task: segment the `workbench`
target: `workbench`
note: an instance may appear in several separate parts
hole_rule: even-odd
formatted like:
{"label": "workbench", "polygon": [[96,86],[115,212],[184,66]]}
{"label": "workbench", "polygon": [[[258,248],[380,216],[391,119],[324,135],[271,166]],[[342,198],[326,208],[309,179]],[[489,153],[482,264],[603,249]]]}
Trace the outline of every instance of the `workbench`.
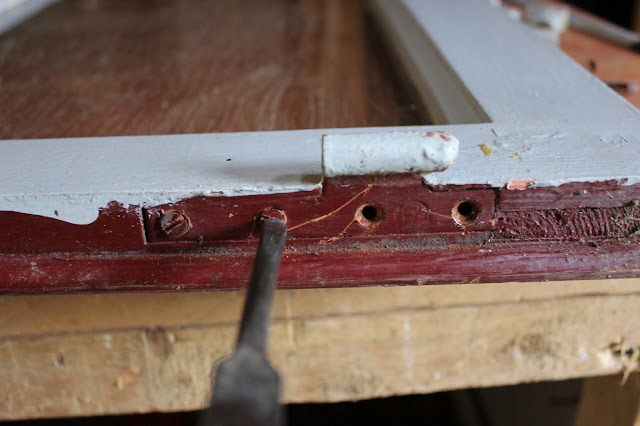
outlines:
{"label": "workbench", "polygon": [[[380,42],[363,13],[361,1],[245,2],[177,2],[159,7],[154,3],[69,0],[56,5],[0,38],[0,139],[162,134],[339,127],[408,125],[420,122],[414,104],[398,80],[388,59],[379,54]],[[457,389],[628,373],[637,368],[630,356],[640,348],[640,278],[584,281],[285,290],[276,293],[270,355],[283,377],[285,402],[333,402]],[[236,292],[19,296],[0,296],[0,419],[13,419],[195,410],[208,405],[213,364],[231,351],[244,293]],[[570,30],[561,37],[561,47],[583,66],[595,59],[598,77],[615,80],[640,79],[640,56]],[[617,419],[606,415],[610,407],[587,402],[579,409],[579,425],[635,424],[640,393],[638,374],[632,372],[624,388],[616,389],[619,379],[588,379],[583,399],[591,402],[604,388],[620,393]],[[58,24],[64,17],[87,14],[86,26],[71,29]],[[56,35],[45,48],[39,35],[49,32]],[[639,93],[626,97],[640,107]]]}

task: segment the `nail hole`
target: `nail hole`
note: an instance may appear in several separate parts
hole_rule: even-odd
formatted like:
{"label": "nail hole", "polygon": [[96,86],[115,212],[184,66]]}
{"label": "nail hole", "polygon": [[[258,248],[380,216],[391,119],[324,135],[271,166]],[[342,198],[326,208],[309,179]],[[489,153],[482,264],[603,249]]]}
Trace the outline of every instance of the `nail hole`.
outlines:
{"label": "nail hole", "polygon": [[367,204],[361,206],[356,213],[355,218],[358,223],[365,227],[372,228],[376,227],[382,222],[383,218],[383,210],[380,206],[373,204]]}
{"label": "nail hole", "polygon": [[466,200],[462,200],[457,203],[452,210],[452,216],[455,222],[461,225],[465,226],[475,224],[481,211],[480,204],[474,200],[468,199]]}

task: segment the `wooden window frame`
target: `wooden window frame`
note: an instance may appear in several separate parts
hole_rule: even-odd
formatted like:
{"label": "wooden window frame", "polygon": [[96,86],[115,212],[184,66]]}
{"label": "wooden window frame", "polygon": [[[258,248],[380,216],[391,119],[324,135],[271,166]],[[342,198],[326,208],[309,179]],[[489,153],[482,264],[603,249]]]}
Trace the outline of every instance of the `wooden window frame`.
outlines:
{"label": "wooden window frame", "polygon": [[[436,191],[491,189],[507,194],[530,190],[531,197],[519,197],[549,203],[549,194],[555,193],[558,207],[620,208],[639,198],[640,186],[640,112],[559,50],[485,0],[422,1],[416,0],[375,0],[370,3],[375,16],[425,108],[438,125],[418,126],[152,136],[134,136],[0,141],[0,170],[3,188],[0,194],[0,213],[49,218],[62,228],[95,224],[104,211],[116,208],[120,214],[141,218],[146,208],[176,204],[193,198],[216,200],[273,196],[282,198],[324,194],[332,179],[322,177],[322,138],[339,136],[344,143],[365,146],[383,135],[398,136],[445,131],[461,141],[457,161],[446,170],[422,174],[421,180]],[[29,278],[20,285],[4,288],[8,292],[60,291],[38,284],[28,285]],[[115,290],[166,289],[146,283],[138,286],[115,286]],[[433,282],[468,282],[473,279],[438,277]],[[32,257],[24,256],[24,261],[6,260],[15,270]],[[620,273],[620,277],[634,275],[635,263]],[[81,292],[83,287],[78,283],[64,288]],[[356,278],[335,285],[359,285]],[[89,291],[107,289],[108,284],[89,287]],[[401,282],[416,282],[417,272]],[[43,251],[31,253],[44,263]],[[567,201],[577,194],[583,195],[579,202]],[[109,248],[115,252],[127,251],[116,245]],[[583,277],[602,277],[600,273],[592,272]],[[541,274],[531,274],[522,279],[537,279]],[[409,151],[399,150],[397,155],[415,155]],[[68,251],[55,245],[51,252]],[[136,230],[149,238],[149,230]],[[569,278],[570,272],[553,277]],[[97,266],[97,256],[88,265]]]}

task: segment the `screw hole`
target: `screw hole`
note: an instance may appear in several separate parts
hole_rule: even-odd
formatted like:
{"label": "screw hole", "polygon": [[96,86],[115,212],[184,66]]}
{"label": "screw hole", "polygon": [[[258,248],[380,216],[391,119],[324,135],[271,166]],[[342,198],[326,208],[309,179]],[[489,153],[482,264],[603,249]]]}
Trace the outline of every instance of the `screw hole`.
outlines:
{"label": "screw hole", "polygon": [[383,210],[380,206],[373,204],[367,204],[361,206],[356,213],[355,218],[357,222],[361,225],[365,227],[372,228],[376,227],[382,222],[383,218]]}
{"label": "screw hole", "polygon": [[469,199],[465,199],[467,200],[462,200],[457,203],[452,210],[452,216],[455,222],[461,225],[466,226],[475,224],[481,211],[480,205],[477,201]]}

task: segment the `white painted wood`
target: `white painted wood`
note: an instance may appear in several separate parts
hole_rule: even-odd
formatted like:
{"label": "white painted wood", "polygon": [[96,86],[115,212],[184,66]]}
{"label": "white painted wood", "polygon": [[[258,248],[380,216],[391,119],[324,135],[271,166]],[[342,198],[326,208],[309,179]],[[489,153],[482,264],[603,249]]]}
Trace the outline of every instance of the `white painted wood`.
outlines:
{"label": "white painted wood", "polygon": [[459,141],[448,133],[431,131],[432,132],[387,132],[346,135],[334,134],[324,135],[322,141],[322,167],[324,177],[331,177],[347,175],[361,175],[403,173],[431,173],[445,170],[455,162],[459,149]]}
{"label": "white painted wood", "polygon": [[[343,144],[374,144],[397,132],[449,132],[461,142],[457,161],[445,171],[423,175],[427,182],[436,185],[484,185],[522,189],[533,186],[554,186],[566,183],[617,180],[623,184],[640,183],[640,112],[563,54],[485,0],[376,0],[373,6],[407,70],[433,114],[443,122],[475,124],[382,128],[325,129],[294,131],[189,135],[0,141],[0,211],[13,211],[56,218],[76,224],[89,224],[110,201],[136,206],[165,204],[196,196],[232,196],[316,190],[321,182],[321,142],[324,134]],[[385,164],[378,163],[370,172],[388,171]],[[406,143],[412,139],[397,138],[397,145]]]}
{"label": "white painted wood", "polygon": [[321,151],[319,137],[303,132],[267,132],[263,133],[241,133],[63,139],[35,140],[12,140],[0,142],[0,209],[60,218],[71,223],[84,224],[90,223],[98,217],[98,209],[107,206],[110,201],[116,201],[125,205],[159,205],[194,196],[229,196],[308,191],[317,187],[321,180]]}
{"label": "white painted wood", "polygon": [[412,79],[428,109],[437,123],[473,123],[490,121],[506,124],[567,121],[608,123],[611,129],[639,119],[638,110],[555,47],[541,39],[526,26],[510,18],[501,8],[493,7],[485,0],[373,0],[373,9]]}
{"label": "white painted wood", "polygon": [[488,184],[494,187],[510,186],[519,181],[528,181],[530,186],[555,186],[570,182],[589,182],[615,179],[627,184],[640,183],[640,167],[636,164],[640,154],[640,132],[638,126],[629,126],[625,129],[612,129],[606,124],[548,124],[507,126],[495,124],[305,130],[294,131],[65,139],[0,141],[0,211],[14,211],[56,218],[72,223],[87,224],[98,218],[99,209],[114,201],[127,205],[158,205],[196,196],[231,196],[309,191],[319,187],[321,180],[321,142],[324,134],[339,135],[343,143],[367,143],[367,133],[373,141],[381,140],[375,133],[445,131],[460,140],[458,160],[445,171],[423,175],[428,183],[442,185]]}
{"label": "white painted wood", "polygon": [[34,15],[52,3],[59,1],[60,0],[0,0],[0,35],[18,25],[30,17]]}
{"label": "white painted wood", "polygon": [[464,124],[490,122],[490,118],[458,77],[455,71],[446,60],[438,47],[426,34],[420,24],[406,7],[396,1],[379,0],[370,2],[378,23],[403,66],[405,73],[411,81],[422,103],[432,122],[446,124]]}

